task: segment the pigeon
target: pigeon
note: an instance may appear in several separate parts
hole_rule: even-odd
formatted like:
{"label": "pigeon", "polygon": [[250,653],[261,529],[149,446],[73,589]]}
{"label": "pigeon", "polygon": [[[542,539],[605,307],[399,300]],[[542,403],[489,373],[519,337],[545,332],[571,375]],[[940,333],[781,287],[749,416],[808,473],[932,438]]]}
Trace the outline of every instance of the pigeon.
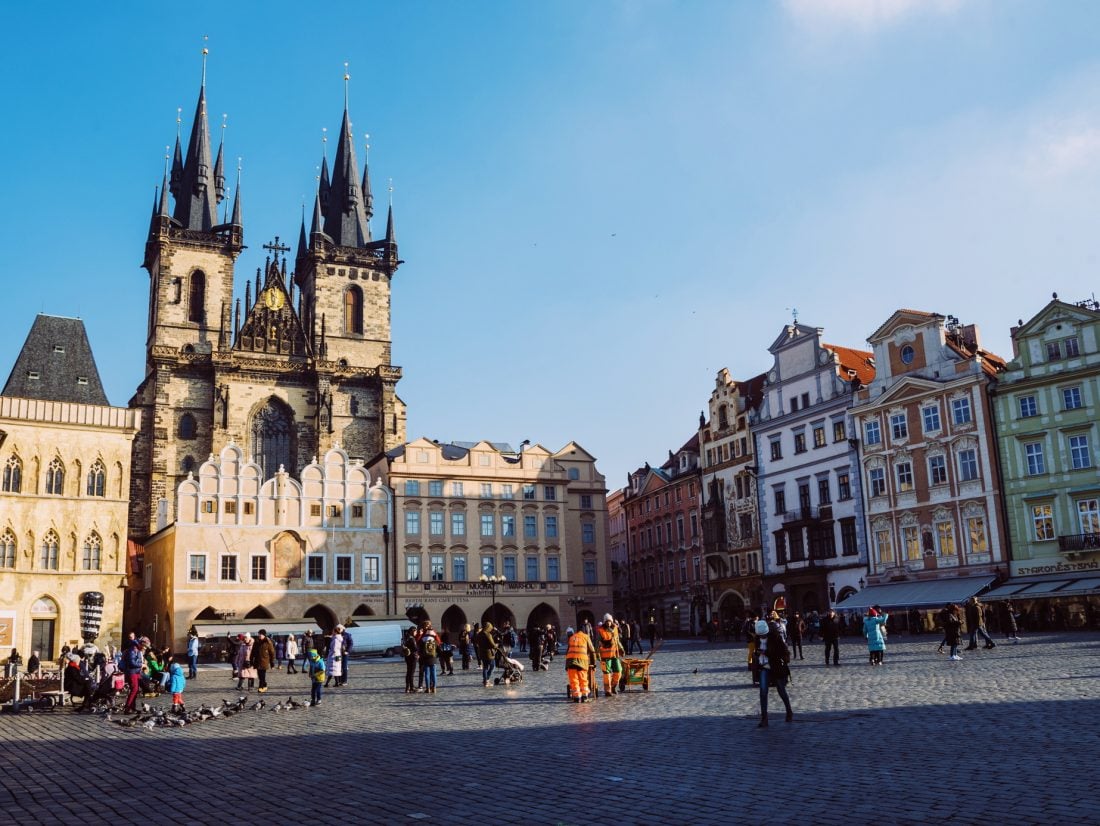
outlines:
{"label": "pigeon", "polygon": [[142,724],[142,727],[148,731],[150,731],[158,725],[155,719],[151,719]]}
{"label": "pigeon", "polygon": [[141,707],[141,711],[144,713],[148,713],[152,710],[150,705],[146,702],[142,702]]}
{"label": "pigeon", "polygon": [[282,711],[284,707],[284,703],[280,701],[276,705],[272,707],[271,711],[278,713]]}
{"label": "pigeon", "polygon": [[293,710],[298,709],[305,707],[305,704],[295,701],[292,697],[288,697],[288,699],[286,702],[286,707]]}
{"label": "pigeon", "polygon": [[250,711],[258,711],[263,709],[265,705],[265,701],[262,699],[250,706]]}

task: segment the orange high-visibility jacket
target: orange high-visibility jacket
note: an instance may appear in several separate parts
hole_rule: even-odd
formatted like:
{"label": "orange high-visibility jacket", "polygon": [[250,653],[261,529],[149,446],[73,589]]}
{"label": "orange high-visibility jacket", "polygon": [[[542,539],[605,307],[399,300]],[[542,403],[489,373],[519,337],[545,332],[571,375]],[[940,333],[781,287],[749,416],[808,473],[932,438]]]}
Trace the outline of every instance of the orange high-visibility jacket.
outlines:
{"label": "orange high-visibility jacket", "polygon": [[589,637],[582,631],[576,631],[569,639],[566,655],[566,667],[586,670],[593,665],[595,650]]}
{"label": "orange high-visibility jacket", "polygon": [[621,646],[617,629],[613,629],[609,630],[600,626],[597,630],[599,637],[599,652],[601,659],[609,659],[619,657]]}

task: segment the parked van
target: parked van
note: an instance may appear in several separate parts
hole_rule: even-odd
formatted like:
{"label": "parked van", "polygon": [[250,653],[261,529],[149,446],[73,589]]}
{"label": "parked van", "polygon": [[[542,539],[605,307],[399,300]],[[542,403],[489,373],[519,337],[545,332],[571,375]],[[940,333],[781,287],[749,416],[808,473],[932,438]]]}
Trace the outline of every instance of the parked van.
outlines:
{"label": "parked van", "polygon": [[352,639],[352,655],[377,654],[389,656],[400,653],[403,630],[412,624],[408,619],[397,617],[382,617],[374,618],[358,617],[353,624],[345,628]]}

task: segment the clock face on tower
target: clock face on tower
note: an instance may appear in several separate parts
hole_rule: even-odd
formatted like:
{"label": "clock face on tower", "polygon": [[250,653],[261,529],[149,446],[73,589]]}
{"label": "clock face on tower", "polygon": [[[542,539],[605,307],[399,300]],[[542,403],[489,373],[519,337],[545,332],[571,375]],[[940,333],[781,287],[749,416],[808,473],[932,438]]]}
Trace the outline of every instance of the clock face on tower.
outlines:
{"label": "clock face on tower", "polygon": [[263,300],[266,307],[272,310],[278,310],[282,308],[285,300],[282,292],[276,288],[273,287],[266,290],[263,295]]}

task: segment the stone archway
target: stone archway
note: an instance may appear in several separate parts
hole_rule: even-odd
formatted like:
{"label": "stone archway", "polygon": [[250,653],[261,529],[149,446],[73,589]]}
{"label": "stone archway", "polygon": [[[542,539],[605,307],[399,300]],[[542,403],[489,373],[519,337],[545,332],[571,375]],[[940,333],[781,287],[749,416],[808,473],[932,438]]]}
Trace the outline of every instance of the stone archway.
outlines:
{"label": "stone archway", "polygon": [[741,595],[734,591],[729,591],[722,595],[718,605],[718,614],[723,627],[729,622],[743,617],[746,609],[746,604],[744,599]]}
{"label": "stone archway", "polygon": [[369,606],[365,604],[360,604],[352,611],[352,617],[367,617],[375,615],[375,611]]}
{"label": "stone archway", "polygon": [[407,609],[405,614],[412,623],[418,627],[419,627],[423,621],[430,620],[430,614],[421,606],[415,606]]}
{"label": "stone archway", "polygon": [[262,605],[258,605],[245,614],[244,619],[248,620],[259,619],[274,619],[273,615],[267,608]]}
{"label": "stone archway", "polygon": [[539,603],[529,614],[526,623],[526,627],[529,631],[536,628],[544,628],[547,624],[556,628],[560,628],[560,619],[557,611],[547,603]]}
{"label": "stone archway", "polygon": [[335,613],[328,607],[320,604],[316,604],[308,609],[302,616],[313,619],[326,635],[331,633],[338,621]]}
{"label": "stone archway", "polygon": [[506,621],[514,627],[516,622],[514,614],[508,606],[501,602],[497,602],[483,612],[480,621],[483,626],[486,622],[491,622],[495,628],[501,628]]}
{"label": "stone archway", "polygon": [[451,605],[442,615],[440,622],[441,630],[450,633],[456,637],[460,634],[467,622],[467,618],[465,613],[461,608],[456,605]]}

